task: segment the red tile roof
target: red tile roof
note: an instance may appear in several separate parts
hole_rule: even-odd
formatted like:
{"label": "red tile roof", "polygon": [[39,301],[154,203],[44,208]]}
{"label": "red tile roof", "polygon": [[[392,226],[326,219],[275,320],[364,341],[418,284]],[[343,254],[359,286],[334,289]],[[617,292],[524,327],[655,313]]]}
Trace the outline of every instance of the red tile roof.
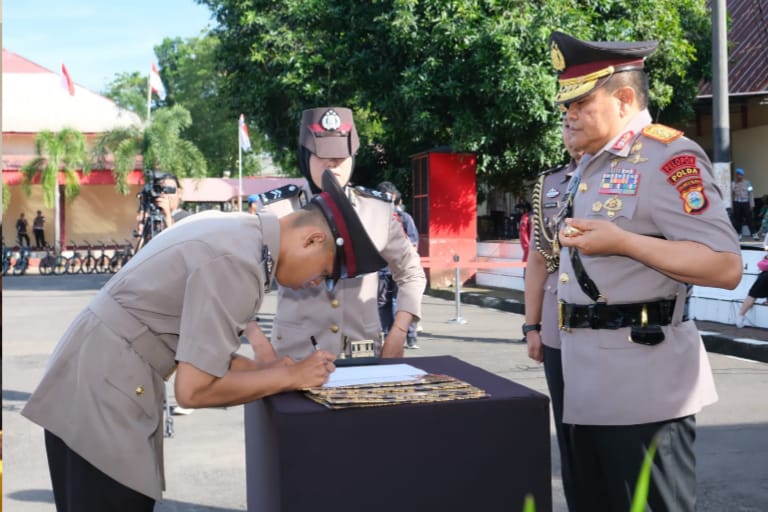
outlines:
{"label": "red tile roof", "polygon": [[2,73],[51,73],[53,72],[17,54],[3,48],[2,53]]}
{"label": "red tile roof", "polygon": [[[727,11],[730,18],[728,37],[729,46],[728,79],[729,95],[768,93],[768,0],[727,0]],[[703,82],[699,92],[700,96],[712,96],[711,82]],[[711,8],[712,1],[708,0],[707,5]]]}

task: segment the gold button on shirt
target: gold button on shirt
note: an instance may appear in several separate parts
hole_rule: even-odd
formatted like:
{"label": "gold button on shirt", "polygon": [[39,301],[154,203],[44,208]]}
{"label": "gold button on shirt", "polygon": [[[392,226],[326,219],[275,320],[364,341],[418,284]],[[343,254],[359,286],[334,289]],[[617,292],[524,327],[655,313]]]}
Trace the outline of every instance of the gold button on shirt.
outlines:
{"label": "gold button on shirt", "polygon": [[339,331],[339,326],[334,324],[330,328],[331,332],[336,333]]}
{"label": "gold button on shirt", "polygon": [[338,299],[333,299],[331,302],[331,306],[334,308],[338,308],[340,304]]}

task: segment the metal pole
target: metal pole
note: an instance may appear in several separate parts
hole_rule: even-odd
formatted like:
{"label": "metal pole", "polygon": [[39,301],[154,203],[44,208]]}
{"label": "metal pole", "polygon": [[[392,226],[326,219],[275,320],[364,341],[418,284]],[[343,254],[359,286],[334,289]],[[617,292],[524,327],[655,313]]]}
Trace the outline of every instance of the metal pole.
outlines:
{"label": "metal pole", "polygon": [[242,145],[240,142],[240,130],[242,129],[238,124],[238,212],[242,212],[242,197],[243,193],[242,176]]}
{"label": "metal pole", "polygon": [[147,115],[146,119],[147,125],[148,126],[150,121],[151,115],[151,71],[148,76],[147,89]]}
{"label": "metal pole", "polygon": [[448,323],[465,324],[468,322],[461,317],[460,307],[461,301],[461,288],[460,269],[458,263],[460,259],[458,255],[454,255],[452,260],[456,263],[455,270],[455,291],[456,313],[456,317],[448,321]]}
{"label": "metal pole", "polygon": [[728,75],[727,46],[726,0],[714,0],[712,4],[712,28],[713,62],[712,91],[713,125],[712,131],[713,137],[713,169],[716,182],[723,193],[727,208],[732,208],[731,173],[730,165],[731,160]]}

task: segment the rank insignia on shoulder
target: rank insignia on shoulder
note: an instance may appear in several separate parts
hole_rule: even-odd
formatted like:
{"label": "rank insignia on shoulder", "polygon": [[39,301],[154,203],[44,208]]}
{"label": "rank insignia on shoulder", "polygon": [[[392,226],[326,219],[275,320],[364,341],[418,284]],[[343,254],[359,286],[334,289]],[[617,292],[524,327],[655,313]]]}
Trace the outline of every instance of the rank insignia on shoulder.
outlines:
{"label": "rank insignia on shoulder", "polygon": [[682,136],[684,132],[661,124],[652,124],[645,127],[642,131],[643,135],[666,144],[671,142]]}
{"label": "rank insignia on shoulder", "polygon": [[302,195],[303,193],[303,189],[295,184],[290,184],[259,194],[259,197],[263,205],[267,205],[278,201]]}
{"label": "rank insignia on shoulder", "polygon": [[378,199],[386,202],[391,203],[393,200],[392,196],[388,193],[373,189],[361,186],[355,186],[353,190],[360,195],[366,197],[370,197]]}
{"label": "rank insignia on shoulder", "polygon": [[537,176],[545,176],[561,170],[565,168],[566,167],[565,163],[564,165],[560,165],[540,172]]}

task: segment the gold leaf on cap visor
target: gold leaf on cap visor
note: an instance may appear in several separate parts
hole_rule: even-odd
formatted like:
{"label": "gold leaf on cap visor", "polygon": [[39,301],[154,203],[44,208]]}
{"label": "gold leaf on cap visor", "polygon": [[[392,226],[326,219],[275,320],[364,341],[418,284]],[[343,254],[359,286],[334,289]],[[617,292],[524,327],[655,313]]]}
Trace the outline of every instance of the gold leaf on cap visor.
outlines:
{"label": "gold leaf on cap visor", "polygon": [[560,87],[555,102],[560,103],[571,101],[588,93],[594,89],[598,81],[602,78],[611,76],[616,71],[612,65],[587,75],[577,77],[559,80]]}
{"label": "gold leaf on cap visor", "polygon": [[553,67],[559,72],[563,71],[565,69],[566,65],[565,59],[556,42],[553,42],[551,46],[550,55]]}

